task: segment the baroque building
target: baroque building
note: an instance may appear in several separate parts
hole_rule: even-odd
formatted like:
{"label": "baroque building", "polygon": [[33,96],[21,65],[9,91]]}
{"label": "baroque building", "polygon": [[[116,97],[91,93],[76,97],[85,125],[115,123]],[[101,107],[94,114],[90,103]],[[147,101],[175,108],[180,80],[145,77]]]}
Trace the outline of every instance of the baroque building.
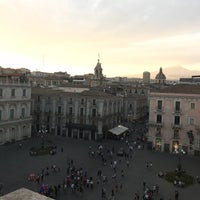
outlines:
{"label": "baroque building", "polygon": [[178,84],[161,89],[158,91],[151,91],[149,98],[150,105],[149,106],[149,122],[148,143],[148,147],[159,151],[172,152],[179,150],[183,150],[191,154],[200,154],[200,90],[200,85]]}
{"label": "baroque building", "polygon": [[69,137],[96,140],[103,137],[106,137],[106,131],[107,129],[117,125],[121,122],[121,115],[123,107],[123,99],[107,93],[99,91],[91,90],[87,90],[76,92],[67,92],[66,88],[62,90],[38,88],[32,88],[32,111],[34,112],[33,123],[33,130],[36,134],[42,127],[46,127],[47,131],[49,134],[65,136]]}
{"label": "baroque building", "polygon": [[32,121],[31,112],[31,87],[24,75],[16,73],[12,74],[7,73],[0,74],[0,145],[8,142],[12,142],[26,138],[31,136],[31,125]]}

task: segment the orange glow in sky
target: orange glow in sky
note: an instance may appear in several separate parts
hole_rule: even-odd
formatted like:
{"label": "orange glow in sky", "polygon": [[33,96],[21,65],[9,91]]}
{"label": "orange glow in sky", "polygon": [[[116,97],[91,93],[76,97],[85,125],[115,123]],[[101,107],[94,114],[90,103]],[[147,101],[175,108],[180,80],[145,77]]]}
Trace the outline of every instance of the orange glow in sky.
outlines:
{"label": "orange glow in sky", "polygon": [[140,74],[146,71],[156,71],[161,67],[182,66],[189,69],[200,70],[200,17],[199,13],[200,7],[200,1],[196,0],[189,1],[185,0],[164,1],[156,0],[108,0],[34,0],[0,0],[0,31],[1,35],[0,40],[0,66],[16,68],[22,67],[27,68],[33,71],[37,70],[46,72],[65,71],[72,75],[77,74],[92,73],[98,58],[98,54],[100,54],[100,62],[102,62],[103,72],[107,77],[114,76],[125,76],[129,75]]}

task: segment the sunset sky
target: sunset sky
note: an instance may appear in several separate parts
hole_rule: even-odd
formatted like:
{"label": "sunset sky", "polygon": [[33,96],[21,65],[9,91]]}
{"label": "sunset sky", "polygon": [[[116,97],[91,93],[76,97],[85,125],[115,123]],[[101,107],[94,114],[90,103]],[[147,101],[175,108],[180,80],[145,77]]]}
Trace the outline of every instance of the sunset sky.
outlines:
{"label": "sunset sky", "polygon": [[138,74],[147,71],[158,71],[160,67],[182,66],[189,69],[200,70],[200,0],[89,0],[0,0],[0,66],[5,67],[17,68],[22,67],[27,68],[33,71],[37,70],[46,72],[65,71],[72,75],[88,73],[93,73],[96,65],[99,53],[103,69],[103,74],[108,77],[113,76],[122,76]]}

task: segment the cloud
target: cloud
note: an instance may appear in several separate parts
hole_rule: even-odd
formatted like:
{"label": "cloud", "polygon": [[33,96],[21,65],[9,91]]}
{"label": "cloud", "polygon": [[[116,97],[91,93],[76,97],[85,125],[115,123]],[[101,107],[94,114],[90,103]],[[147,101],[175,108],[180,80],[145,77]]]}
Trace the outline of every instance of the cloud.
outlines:
{"label": "cloud", "polygon": [[45,53],[50,65],[50,61],[56,65],[88,66],[96,63],[98,52],[102,55],[103,63],[113,67],[118,66],[126,66],[129,70],[132,66],[163,65],[162,63],[173,65],[187,63],[196,63],[199,57],[200,47],[199,35],[200,31],[200,0],[169,0],[165,1],[159,0],[61,0],[8,0],[0,0],[0,5],[1,9],[0,16],[0,29],[1,33],[0,44],[0,51],[4,50],[20,56],[23,55],[37,59],[44,53]]}

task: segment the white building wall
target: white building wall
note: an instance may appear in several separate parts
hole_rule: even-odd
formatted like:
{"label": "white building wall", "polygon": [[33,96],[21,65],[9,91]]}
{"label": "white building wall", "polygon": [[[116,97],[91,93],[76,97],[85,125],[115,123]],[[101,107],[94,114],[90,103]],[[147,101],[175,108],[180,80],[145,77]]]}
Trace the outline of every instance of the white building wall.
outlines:
{"label": "white building wall", "polygon": [[[30,114],[31,104],[31,88],[29,84],[14,83],[6,82],[7,83],[2,83],[1,82],[0,87],[3,91],[3,96],[0,97],[0,109],[2,114],[0,122],[0,144],[3,144],[7,142],[12,142],[16,140],[20,140],[24,138],[25,137],[30,137],[31,135],[31,121],[32,119]],[[10,118],[10,109],[14,109],[14,115],[13,119]],[[15,95],[11,96],[12,89],[16,90],[15,91]],[[25,108],[25,111],[24,116],[22,116],[22,108]],[[25,96],[23,96],[23,91],[25,88],[26,92]]]}

